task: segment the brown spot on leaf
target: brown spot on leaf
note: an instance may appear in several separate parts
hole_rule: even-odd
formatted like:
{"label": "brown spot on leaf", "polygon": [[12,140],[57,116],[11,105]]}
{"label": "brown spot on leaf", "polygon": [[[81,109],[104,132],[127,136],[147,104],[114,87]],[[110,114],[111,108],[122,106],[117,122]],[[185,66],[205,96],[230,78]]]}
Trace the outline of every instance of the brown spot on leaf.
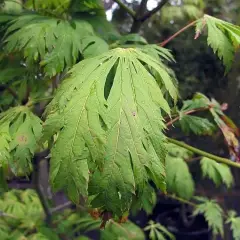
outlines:
{"label": "brown spot on leaf", "polygon": [[28,139],[25,135],[21,135],[19,137],[18,135],[17,141],[20,143],[18,144],[23,144],[27,143]]}

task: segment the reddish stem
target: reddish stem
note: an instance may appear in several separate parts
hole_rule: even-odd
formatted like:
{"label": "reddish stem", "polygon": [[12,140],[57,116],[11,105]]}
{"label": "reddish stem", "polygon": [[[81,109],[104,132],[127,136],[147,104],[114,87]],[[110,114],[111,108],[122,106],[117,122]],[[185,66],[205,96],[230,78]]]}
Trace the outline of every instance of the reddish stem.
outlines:
{"label": "reddish stem", "polygon": [[[184,115],[188,115],[196,112],[202,111],[209,110],[211,106],[207,107],[201,108],[189,110],[183,113]],[[170,121],[166,123],[166,127],[167,126],[173,125],[172,124],[180,119],[180,115],[179,115]]]}
{"label": "reddish stem", "polygon": [[196,20],[192,22],[181,29],[170,37],[158,45],[161,45],[159,46],[163,47],[172,40],[186,30],[191,27],[195,25],[198,20]]}

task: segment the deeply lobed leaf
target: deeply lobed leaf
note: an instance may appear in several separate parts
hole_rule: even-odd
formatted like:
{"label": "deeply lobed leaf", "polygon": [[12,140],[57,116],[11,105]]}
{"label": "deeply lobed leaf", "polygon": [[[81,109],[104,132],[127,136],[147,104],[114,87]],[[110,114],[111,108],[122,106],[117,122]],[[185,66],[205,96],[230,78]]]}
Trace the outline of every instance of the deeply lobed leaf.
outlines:
{"label": "deeply lobed leaf", "polygon": [[166,158],[166,174],[167,190],[171,192],[175,193],[179,196],[186,199],[190,199],[193,196],[194,192],[194,183],[190,172],[187,164],[184,160],[192,155],[187,150],[172,144],[168,144],[168,148],[169,150],[168,154]]}
{"label": "deeply lobed leaf", "polygon": [[179,121],[181,128],[182,129],[184,133],[189,134],[192,132],[197,135],[212,135],[212,134],[215,129],[215,125],[211,123],[208,119],[200,117],[188,115],[185,115],[183,114]]}
{"label": "deeply lobed leaf", "polygon": [[8,166],[9,165],[13,173],[17,175],[26,174],[30,172],[32,168],[31,161],[34,153],[37,147],[37,143],[41,136],[42,128],[42,123],[40,119],[36,116],[26,107],[22,107],[18,107],[12,108],[5,112],[0,115],[0,167]]}
{"label": "deeply lobed leaf", "polygon": [[232,186],[233,182],[233,177],[231,173],[230,169],[227,165],[218,163],[212,160],[205,157],[201,160],[201,167],[203,174],[204,177],[208,177],[213,180],[216,185],[218,186],[222,183],[225,183],[228,188]]}
{"label": "deeply lobed leaf", "polygon": [[166,153],[162,131],[164,127],[160,109],[169,113],[169,107],[153,76],[145,69],[148,65],[156,70],[173,98],[176,98],[176,90],[168,73],[158,61],[136,49],[116,49],[97,57],[83,61],[75,66],[70,73],[70,77],[64,81],[47,109],[47,117],[44,134],[46,139],[58,133],[56,143],[52,150],[51,169],[51,183],[55,190],[64,189],[72,200],[77,202],[80,195],[87,196],[88,182],[90,176],[89,194],[93,196],[92,206],[102,208],[120,215],[129,210],[132,200],[133,194],[141,195],[148,179],[152,179],[158,187],[165,191],[165,178],[164,161]]}
{"label": "deeply lobed leaf", "polygon": [[[75,64],[79,57],[86,51],[88,47],[97,42],[101,42],[102,46],[96,54],[101,53],[108,50],[108,45],[94,34],[93,30],[90,24],[84,21],[80,20],[69,21],[32,14],[28,14],[19,17],[12,21],[6,33],[6,50],[9,52],[20,51],[24,51],[24,56],[29,64],[35,61],[40,61],[47,75],[54,76],[58,73],[62,72],[65,68],[68,68]],[[94,54],[93,50],[88,49],[88,53],[90,50],[92,55]]]}
{"label": "deeply lobed leaf", "polygon": [[204,17],[199,20],[196,26],[196,31],[197,33],[196,38],[201,32],[205,25],[207,25],[208,31],[208,45],[213,49],[214,53],[217,53],[218,57],[223,60],[223,62],[226,67],[226,72],[229,71],[233,61],[235,51],[238,46],[239,48],[240,42],[240,27],[230,23],[213,17],[208,15],[204,15]]}
{"label": "deeply lobed leaf", "polygon": [[226,223],[230,224],[230,225],[233,235],[234,240],[239,240],[240,238],[240,217],[237,216],[236,212],[231,210],[231,211],[228,212],[228,217],[226,221]]}
{"label": "deeply lobed leaf", "polygon": [[217,204],[215,200],[210,200],[200,197],[202,198],[195,198],[198,200],[203,203],[198,204],[193,214],[195,215],[199,214],[203,214],[208,223],[209,226],[212,230],[214,235],[221,234],[219,235],[223,236],[223,211],[221,207]]}

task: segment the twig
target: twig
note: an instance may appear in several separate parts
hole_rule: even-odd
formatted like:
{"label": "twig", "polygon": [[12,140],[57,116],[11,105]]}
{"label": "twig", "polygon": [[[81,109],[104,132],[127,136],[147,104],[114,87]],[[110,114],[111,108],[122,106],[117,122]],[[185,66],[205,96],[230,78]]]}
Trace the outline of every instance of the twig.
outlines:
{"label": "twig", "polygon": [[[208,107],[199,108],[190,110],[189,110],[185,112],[183,112],[183,115],[188,115],[193,113],[202,111],[209,110],[210,106]],[[180,119],[181,116],[179,115],[170,121],[166,123],[166,126],[170,126],[171,125]]]}
{"label": "twig", "polygon": [[0,217],[6,217],[15,219],[19,219],[13,215],[0,211]]}
{"label": "twig", "polygon": [[185,143],[168,137],[167,139],[168,141],[169,142],[184,148],[189,150],[190,151],[200,155],[208,158],[220,163],[226,164],[233,167],[240,168],[240,164],[236,163],[237,162],[232,162],[232,161],[226,158],[223,158],[209,153],[201,150],[197,148],[191,146]]}
{"label": "twig", "polygon": [[120,0],[112,0],[115,2],[122,8],[134,19],[135,19],[136,15],[136,14],[132,9],[127,6]]}
{"label": "twig", "polygon": [[175,195],[171,194],[164,194],[160,193],[160,195],[165,197],[168,198],[172,198],[170,199],[176,200],[185,204],[187,204],[191,206],[196,207],[197,205],[196,204],[185,199],[183,199]]}
{"label": "twig", "polygon": [[158,5],[157,7],[152,10],[148,12],[143,16],[139,19],[143,22],[145,21],[160,10],[161,10],[161,8],[169,1],[167,0],[161,0],[161,1]]}
{"label": "twig", "polygon": [[194,157],[189,159],[185,159],[186,162],[190,163],[196,161],[201,160],[202,157],[200,156],[196,157]]}
{"label": "twig", "polygon": [[51,214],[55,213],[56,212],[60,211],[66,208],[71,206],[72,204],[73,203],[69,201],[52,209],[51,210]]}
{"label": "twig", "polygon": [[19,97],[18,96],[16,92],[6,84],[2,84],[1,86],[0,84],[0,91],[7,90],[14,98],[18,100]]}
{"label": "twig", "polygon": [[[173,194],[161,194],[161,195],[166,197],[169,198],[176,200],[179,202],[186,204],[189,204],[187,205],[194,207],[192,208],[197,208],[198,206],[199,205],[191,201],[189,201],[187,200],[177,196]],[[223,216],[226,220],[228,217],[226,213],[223,213]]]}
{"label": "twig", "polygon": [[159,44],[162,48],[163,47],[168,43],[175,38],[180,34],[189,28],[195,25],[198,20],[196,20],[192,22],[181,29],[177,32],[161,43]]}
{"label": "twig", "polygon": [[41,203],[46,216],[45,222],[49,225],[51,224],[51,220],[52,214],[50,208],[46,199],[42,191],[40,182],[39,181],[39,173],[40,169],[39,167],[40,161],[48,156],[49,152],[48,150],[45,150],[41,152],[36,154],[35,155],[33,159],[33,184],[35,189],[37,193]]}

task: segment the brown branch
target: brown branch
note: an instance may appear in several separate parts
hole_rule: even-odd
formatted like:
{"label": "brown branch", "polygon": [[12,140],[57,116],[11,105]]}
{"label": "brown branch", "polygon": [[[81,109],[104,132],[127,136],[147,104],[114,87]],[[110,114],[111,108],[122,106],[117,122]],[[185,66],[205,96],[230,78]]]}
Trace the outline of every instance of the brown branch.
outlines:
{"label": "brown branch", "polygon": [[168,43],[175,38],[180,34],[189,28],[195,25],[197,21],[198,20],[196,20],[192,22],[181,29],[177,32],[161,43],[159,44],[162,48],[163,47]]}
{"label": "brown branch", "polygon": [[145,13],[146,9],[147,3],[148,0],[142,0],[140,4],[139,8],[137,12],[131,28],[131,33],[137,33],[140,29],[141,26],[144,21],[141,20],[141,16]]}
{"label": "brown branch", "polygon": [[37,193],[42,206],[45,214],[46,215],[46,219],[45,220],[48,225],[52,224],[51,223],[52,214],[46,198],[45,197],[42,191],[41,184],[39,181],[40,161],[48,156],[49,152],[49,150],[45,150],[43,151],[35,154],[35,155],[33,159],[33,184],[35,189]]}
{"label": "brown branch", "polygon": [[140,21],[144,22],[145,21],[160,10],[161,10],[164,5],[169,1],[167,0],[161,0],[161,1],[158,5],[157,7],[152,10],[148,12],[143,16],[140,18]]}

